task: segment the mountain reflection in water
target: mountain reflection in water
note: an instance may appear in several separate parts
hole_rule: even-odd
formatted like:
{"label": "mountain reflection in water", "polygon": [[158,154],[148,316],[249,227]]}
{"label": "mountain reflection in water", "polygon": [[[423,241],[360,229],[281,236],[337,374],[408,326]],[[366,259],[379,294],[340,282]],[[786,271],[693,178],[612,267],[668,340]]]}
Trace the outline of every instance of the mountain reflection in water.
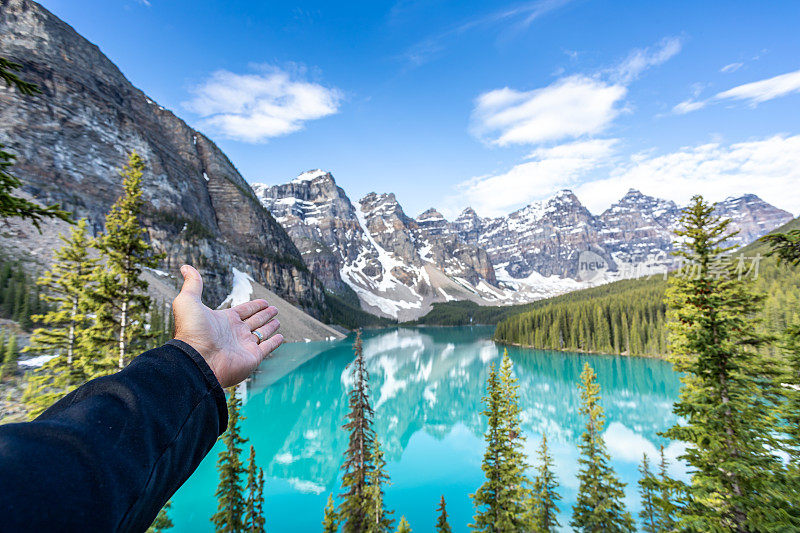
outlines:
{"label": "mountain reflection in water", "polygon": [[[364,352],[370,376],[376,432],[386,455],[393,485],[387,488],[386,504],[408,518],[415,531],[432,531],[436,508],[440,494],[445,494],[454,531],[466,531],[473,512],[469,495],[481,484],[485,421],[480,414],[489,365],[499,362],[503,347],[489,340],[493,330],[486,327],[394,329],[364,332]],[[243,433],[256,448],[258,463],[267,476],[265,510],[268,528],[274,531],[318,531],[328,493],[339,493],[339,470],[348,437],[341,428],[347,412],[347,395],[351,382],[347,366],[352,357],[352,337],[342,341],[284,345],[275,358],[264,363],[256,377],[240,390],[245,399]],[[561,523],[567,525],[577,486],[577,444],[584,422],[579,410],[578,376],[585,361],[589,361],[597,372],[607,419],[604,436],[614,465],[627,487],[629,509],[634,512],[639,508],[636,483],[638,465],[644,452],[655,462],[658,446],[664,444],[673,462],[673,474],[682,475],[674,459],[681,449],[656,435],[677,421],[670,408],[678,394],[679,380],[667,362],[649,359],[560,353],[509,347],[519,384],[522,425],[527,437],[526,449],[533,465],[542,432],[547,434],[561,485]],[[216,457],[222,443],[218,444],[174,499],[172,515],[178,531],[212,530],[209,518],[216,508]]]}

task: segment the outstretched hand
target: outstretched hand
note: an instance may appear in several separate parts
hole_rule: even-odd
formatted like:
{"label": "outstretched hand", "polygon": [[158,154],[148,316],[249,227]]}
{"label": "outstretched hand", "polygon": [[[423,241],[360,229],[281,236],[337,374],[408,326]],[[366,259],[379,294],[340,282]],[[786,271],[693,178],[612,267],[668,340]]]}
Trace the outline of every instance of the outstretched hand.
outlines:
{"label": "outstretched hand", "polygon": [[[246,379],[261,362],[283,342],[283,336],[276,333],[280,324],[276,317],[278,310],[262,299],[255,300],[224,310],[212,310],[201,302],[203,284],[199,271],[187,264],[180,268],[184,279],[183,287],[173,303],[173,310],[175,318],[175,338],[189,344],[201,354],[214,373],[222,387],[233,386]],[[255,331],[259,332],[263,340],[259,339]]]}

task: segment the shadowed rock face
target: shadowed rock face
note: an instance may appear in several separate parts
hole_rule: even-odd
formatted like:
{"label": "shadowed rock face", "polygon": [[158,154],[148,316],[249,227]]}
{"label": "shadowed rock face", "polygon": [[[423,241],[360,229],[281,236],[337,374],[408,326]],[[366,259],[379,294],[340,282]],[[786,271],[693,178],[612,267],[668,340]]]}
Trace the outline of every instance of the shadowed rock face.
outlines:
{"label": "shadowed rock face", "polygon": [[206,300],[217,305],[230,288],[233,265],[247,273],[281,296],[318,316],[325,310],[323,287],[307,270],[295,245],[260,202],[230,161],[215,144],[133,86],[101,51],[37,3],[27,0],[0,0],[0,48],[3,56],[24,65],[24,79],[37,84],[44,93],[30,98],[4,87],[0,89],[0,141],[19,157],[13,171],[25,182],[24,189],[43,202],[59,202],[78,217],[87,217],[95,231],[101,230],[106,212],[122,191],[119,169],[135,149],[148,164],[143,178],[145,207],[144,221],[155,250],[167,253],[163,269],[173,269],[185,262],[197,265],[206,278]]}

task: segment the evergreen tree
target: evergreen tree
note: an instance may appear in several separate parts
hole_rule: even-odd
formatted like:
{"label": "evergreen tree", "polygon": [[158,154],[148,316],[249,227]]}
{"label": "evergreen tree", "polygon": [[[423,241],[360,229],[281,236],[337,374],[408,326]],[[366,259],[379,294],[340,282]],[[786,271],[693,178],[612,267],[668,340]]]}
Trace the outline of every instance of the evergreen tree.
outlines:
{"label": "evergreen tree", "polygon": [[323,528],[323,533],[337,533],[338,529],[338,517],[332,495],[330,493],[324,511],[324,516],[322,524]]}
{"label": "evergreen tree", "polygon": [[97,261],[89,256],[90,244],[86,220],[82,218],[72,230],[69,238],[60,237],[65,244],[55,252],[53,266],[36,282],[47,291],[43,298],[53,306],[47,314],[34,316],[34,320],[46,326],[35,329],[30,339],[30,345],[23,351],[50,353],[56,356],[34,371],[28,381],[23,400],[26,404],[31,418],[35,417],[73,388],[84,382],[87,378],[85,368],[87,354],[82,348],[82,342],[90,321],[85,313],[85,295],[90,283],[89,279]]}
{"label": "evergreen tree", "polygon": [[639,514],[641,520],[642,530],[647,533],[659,533],[663,531],[660,527],[659,518],[655,494],[657,481],[650,469],[648,459],[645,453],[639,469],[641,476],[638,483],[639,483],[642,508]]}
{"label": "evergreen tree", "polygon": [[756,332],[754,315],[760,308],[761,299],[750,291],[746,280],[738,278],[731,269],[719,268],[727,263],[725,242],[730,236],[729,223],[713,213],[714,208],[697,195],[682,214],[676,254],[691,266],[692,276],[675,276],[670,279],[667,298],[670,309],[670,340],[674,367],[681,375],[682,384],[679,401],[674,404],[674,412],[685,421],[669,429],[664,435],[687,444],[683,458],[693,472],[691,482],[682,488],[688,502],[681,508],[679,528],[709,531],[758,531],[779,529],[786,518],[784,506],[771,488],[777,483],[774,475],[783,469],[774,451],[776,446],[773,421],[765,414],[775,407],[778,392],[775,383],[775,367],[755,350],[763,341]]}
{"label": "evergreen tree", "polygon": [[452,533],[452,530],[448,522],[448,517],[444,495],[442,495],[440,501],[439,508],[438,506],[437,510],[439,514],[435,530],[438,533]]}
{"label": "evergreen tree", "polygon": [[397,533],[412,533],[412,530],[405,516],[402,516],[400,522],[398,526]]}
{"label": "evergreen tree", "polygon": [[17,339],[16,335],[12,333],[4,350],[4,357],[2,366],[0,366],[0,378],[6,378],[14,375],[17,370],[17,360],[18,356]]}
{"label": "evergreen tree", "polygon": [[218,532],[238,533],[244,531],[245,499],[243,493],[242,480],[245,470],[240,457],[241,451],[240,445],[244,444],[247,440],[241,436],[239,424],[243,418],[240,414],[241,401],[237,396],[235,389],[231,389],[228,401],[228,413],[229,417],[227,431],[222,437],[225,447],[219,454],[217,465],[220,478],[219,484],[215,494],[218,502],[217,512],[210,518]]}
{"label": "evergreen tree", "polygon": [[570,525],[577,531],[599,533],[633,532],[634,528],[632,517],[626,510],[624,504],[624,484],[617,477],[610,463],[610,458],[606,450],[602,435],[605,417],[600,401],[600,388],[596,381],[596,375],[589,364],[585,363],[581,377],[580,385],[582,402],[580,413],[586,416],[586,427],[579,444],[580,453],[579,486],[577,501],[573,508],[573,515]]}
{"label": "evergreen tree", "polygon": [[100,356],[93,364],[93,375],[101,375],[123,368],[137,351],[146,347],[148,336],[144,327],[151,301],[147,293],[148,284],[141,276],[144,267],[156,267],[161,256],[153,253],[152,248],[144,239],[146,232],[139,219],[143,207],[141,181],[145,163],[139,155],[133,152],[121,172],[123,179],[123,194],[112,207],[106,218],[105,233],[94,241],[105,263],[95,269],[92,277],[97,285],[87,298],[96,317],[91,329],[90,348]]}
{"label": "evergreen tree", "polygon": [[[21,180],[10,173],[10,169],[16,156],[4,150],[4,145],[0,143],[0,218],[4,219],[18,217],[29,221],[41,232],[40,223],[43,219],[52,218],[59,218],[66,221],[71,221],[70,214],[60,209],[59,204],[45,207],[17,196],[13,196],[13,191],[22,185]],[[24,95],[31,96],[42,93],[37,86],[20,78],[16,73],[22,71],[22,65],[0,56],[0,78],[5,82],[7,87],[14,88]]]}
{"label": "evergreen tree", "polygon": [[549,453],[546,437],[543,433],[541,446],[539,452],[539,464],[533,486],[531,504],[531,525],[534,531],[545,533],[557,531],[560,525],[557,519],[558,512],[557,501],[561,499],[557,491],[558,483],[553,469],[554,465],[553,460]]}
{"label": "evergreen tree", "polygon": [[244,526],[244,531],[251,533],[261,533],[264,531],[265,519],[263,515],[263,470],[257,468],[255,458],[255,449],[251,444],[247,470],[246,495]]}
{"label": "evergreen tree", "polygon": [[482,413],[488,419],[488,428],[485,438],[487,445],[482,466],[487,479],[472,497],[476,510],[474,522],[470,527],[478,531],[507,532],[525,530],[527,520],[526,509],[530,493],[525,473],[527,466],[523,449],[524,441],[520,427],[516,379],[513,375],[513,364],[505,351],[501,364],[499,376],[492,365],[487,382],[487,394],[483,400],[486,407]]}
{"label": "evergreen tree", "polygon": [[381,448],[377,437],[374,438],[373,461],[373,466],[368,475],[368,493],[370,501],[369,531],[375,533],[391,532],[394,525],[394,520],[390,518],[394,511],[386,510],[384,504],[384,493],[383,486],[391,484],[389,477],[385,470],[386,464],[384,458],[384,454]]}
{"label": "evergreen tree", "polygon": [[676,521],[677,506],[673,501],[673,495],[675,483],[668,475],[668,468],[669,464],[664,452],[664,446],[661,444],[659,452],[660,457],[659,468],[658,486],[661,492],[654,499],[657,510],[658,518],[658,531],[665,532],[670,532],[675,529]]}
{"label": "evergreen tree", "polygon": [[171,501],[168,501],[159,512],[155,520],[147,530],[147,533],[160,533],[175,526],[169,517],[168,512],[171,507]]}
{"label": "evergreen tree", "polygon": [[348,421],[343,427],[349,434],[348,448],[345,452],[345,459],[341,468],[343,472],[341,502],[337,513],[344,533],[363,533],[371,527],[370,517],[374,516],[373,507],[375,503],[370,486],[371,475],[374,465],[373,453],[375,437],[372,425],[374,413],[369,400],[369,378],[363,357],[361,335],[359,330],[354,344],[355,358],[350,365],[350,374],[353,380],[353,388],[349,394],[349,412],[347,416]]}

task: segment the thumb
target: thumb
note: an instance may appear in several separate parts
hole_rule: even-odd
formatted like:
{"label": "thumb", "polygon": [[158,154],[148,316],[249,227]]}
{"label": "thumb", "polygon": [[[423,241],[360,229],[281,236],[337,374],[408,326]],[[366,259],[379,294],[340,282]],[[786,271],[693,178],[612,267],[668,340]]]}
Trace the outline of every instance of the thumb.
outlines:
{"label": "thumb", "polygon": [[180,294],[189,296],[199,301],[201,300],[203,285],[202,278],[199,272],[193,267],[189,265],[183,265],[180,270],[181,274],[183,275],[184,281]]}

